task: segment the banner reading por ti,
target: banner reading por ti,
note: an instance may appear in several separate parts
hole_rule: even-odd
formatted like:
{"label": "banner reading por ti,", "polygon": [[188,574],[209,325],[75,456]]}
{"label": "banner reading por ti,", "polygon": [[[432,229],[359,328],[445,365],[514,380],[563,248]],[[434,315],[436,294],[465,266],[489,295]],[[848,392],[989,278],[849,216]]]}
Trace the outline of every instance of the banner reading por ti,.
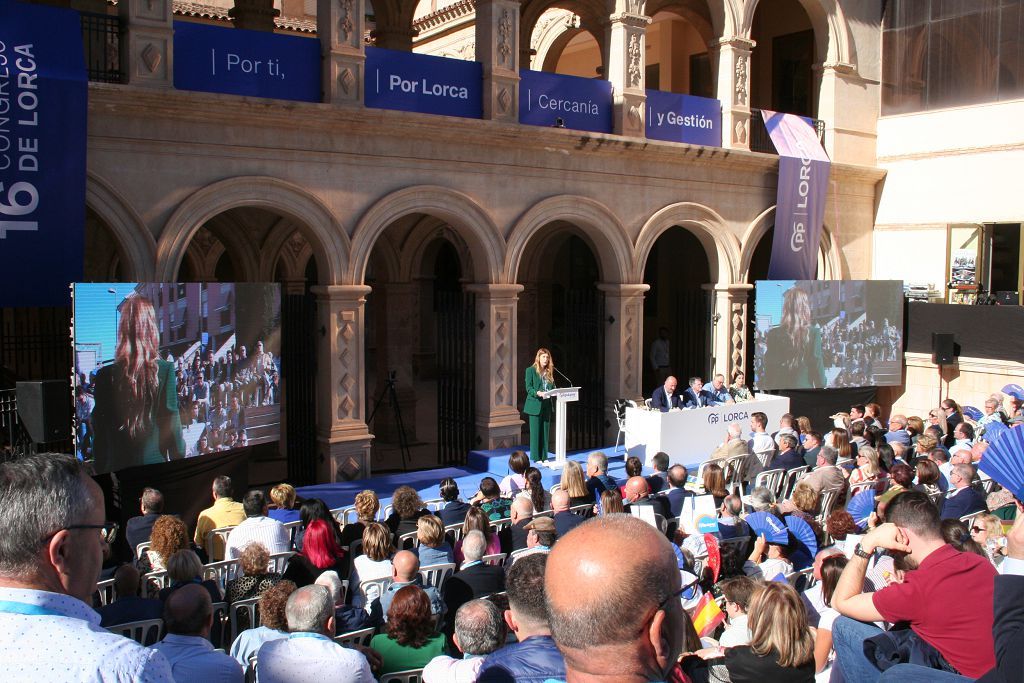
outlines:
{"label": "banner reading por ti,", "polygon": [[70,303],[68,284],[82,278],[84,233],[87,82],[79,15],[77,11],[4,0],[0,0],[0,306],[62,306]]}

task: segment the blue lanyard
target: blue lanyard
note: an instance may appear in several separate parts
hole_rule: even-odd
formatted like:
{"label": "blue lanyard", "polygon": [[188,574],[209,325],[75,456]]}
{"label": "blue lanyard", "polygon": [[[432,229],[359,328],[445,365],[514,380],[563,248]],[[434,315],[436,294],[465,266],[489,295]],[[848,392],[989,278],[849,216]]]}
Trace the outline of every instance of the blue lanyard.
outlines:
{"label": "blue lanyard", "polygon": [[12,601],[0,601],[0,613],[8,613],[35,616],[59,616],[64,617],[69,616],[62,612],[36,605]]}
{"label": "blue lanyard", "polygon": [[331,639],[324,635],[319,633],[307,632],[297,632],[289,635],[289,639],[306,638],[316,638],[331,641]]}

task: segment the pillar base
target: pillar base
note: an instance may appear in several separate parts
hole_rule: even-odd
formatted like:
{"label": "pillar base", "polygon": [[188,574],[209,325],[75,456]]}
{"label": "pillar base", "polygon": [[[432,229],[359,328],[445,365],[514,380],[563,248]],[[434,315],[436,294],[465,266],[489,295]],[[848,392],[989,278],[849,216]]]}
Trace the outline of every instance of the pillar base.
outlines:
{"label": "pillar base", "polygon": [[373,435],[367,433],[339,439],[335,437],[328,439],[318,436],[318,457],[317,478],[319,483],[330,483],[368,478],[372,475],[370,452]]}

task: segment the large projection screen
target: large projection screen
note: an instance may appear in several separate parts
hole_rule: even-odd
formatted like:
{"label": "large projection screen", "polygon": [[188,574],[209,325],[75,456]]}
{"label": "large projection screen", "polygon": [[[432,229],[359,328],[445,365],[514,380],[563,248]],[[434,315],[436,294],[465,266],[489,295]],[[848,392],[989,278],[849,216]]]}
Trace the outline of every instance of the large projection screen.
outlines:
{"label": "large projection screen", "polygon": [[75,438],[78,457],[93,461],[97,473],[227,451],[280,439],[281,405],[281,292],[277,284],[205,283],[79,283],[73,285],[73,331],[76,420]]}
{"label": "large projection screen", "polygon": [[901,383],[903,343],[903,281],[756,281],[755,384],[758,388],[775,390],[897,385]]}

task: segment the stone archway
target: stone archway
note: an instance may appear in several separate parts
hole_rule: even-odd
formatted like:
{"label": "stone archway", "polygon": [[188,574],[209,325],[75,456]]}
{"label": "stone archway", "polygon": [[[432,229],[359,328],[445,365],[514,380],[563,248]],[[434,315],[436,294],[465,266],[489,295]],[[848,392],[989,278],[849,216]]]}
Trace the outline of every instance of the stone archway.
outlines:
{"label": "stone archway", "polygon": [[86,205],[107,228],[124,256],[120,261],[120,272],[127,279],[133,281],[149,281],[154,280],[156,262],[157,244],[142,218],[120,193],[96,173],[91,172],[87,173],[86,193]]}

